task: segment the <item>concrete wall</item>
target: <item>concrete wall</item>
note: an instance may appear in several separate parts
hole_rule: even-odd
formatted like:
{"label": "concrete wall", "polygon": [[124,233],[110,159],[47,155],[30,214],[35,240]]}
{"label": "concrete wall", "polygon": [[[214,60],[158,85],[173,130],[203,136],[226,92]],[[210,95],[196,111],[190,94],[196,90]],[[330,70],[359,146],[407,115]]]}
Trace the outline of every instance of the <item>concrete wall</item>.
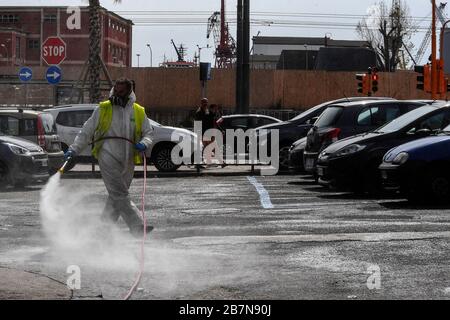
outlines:
{"label": "concrete wall", "polygon": [[[357,95],[357,83],[354,72],[340,72],[281,70],[252,70],[251,79],[251,103],[252,109],[292,109],[299,110],[308,108],[328,100]],[[195,108],[201,97],[201,89],[198,69],[129,68],[111,68],[110,72],[113,79],[123,76],[135,79],[137,83],[137,93],[139,101],[144,105],[154,110],[181,109],[187,110]],[[378,96],[389,96],[401,99],[429,98],[428,95],[416,89],[416,74],[412,72],[380,73],[380,81]],[[226,108],[235,108],[235,70],[213,70],[212,76],[214,80],[208,81],[207,95],[211,103],[217,103],[222,105]],[[1,78],[8,74],[14,77],[18,72],[18,68],[0,68],[0,103],[4,104],[23,103],[24,91],[24,86],[17,83],[13,85],[7,84]],[[28,103],[37,104],[53,104],[54,98],[54,92],[53,87],[46,84],[29,84],[28,89]],[[79,67],[62,66],[64,81],[77,80],[81,71]],[[43,81],[46,68],[34,68],[34,76],[33,81]]]}

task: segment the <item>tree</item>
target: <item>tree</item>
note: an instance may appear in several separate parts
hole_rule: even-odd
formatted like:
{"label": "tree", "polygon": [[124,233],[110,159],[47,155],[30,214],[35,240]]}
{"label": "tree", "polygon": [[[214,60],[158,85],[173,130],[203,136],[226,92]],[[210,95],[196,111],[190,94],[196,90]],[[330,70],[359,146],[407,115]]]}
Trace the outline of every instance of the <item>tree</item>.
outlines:
{"label": "tree", "polygon": [[[101,36],[100,13],[101,6],[100,5],[100,0],[89,0],[89,34],[90,39],[89,48],[88,74],[89,76],[90,90],[89,95],[91,103],[97,103],[101,98],[101,79],[100,74],[102,69],[101,52]],[[122,0],[114,0],[115,3],[120,3]]]}
{"label": "tree", "polygon": [[372,49],[376,52],[378,68],[383,71],[394,72],[398,69],[402,48],[403,46],[407,51],[411,51],[414,47],[411,38],[418,29],[412,22],[409,12],[409,8],[403,0],[392,0],[390,7],[382,0],[372,8],[372,13],[359,22],[357,27],[357,31],[361,39],[368,41]]}

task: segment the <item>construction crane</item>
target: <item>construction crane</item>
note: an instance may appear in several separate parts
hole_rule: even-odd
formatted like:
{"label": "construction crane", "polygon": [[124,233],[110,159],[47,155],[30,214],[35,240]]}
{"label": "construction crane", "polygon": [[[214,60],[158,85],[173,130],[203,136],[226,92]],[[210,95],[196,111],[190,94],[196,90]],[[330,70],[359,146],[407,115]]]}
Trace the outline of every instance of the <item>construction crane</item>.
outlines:
{"label": "construction crane", "polygon": [[[430,26],[419,48],[413,61],[417,64],[422,60],[430,44],[432,31],[432,27]],[[438,18],[442,25],[446,22],[447,18],[444,12],[444,11],[446,7],[447,3],[440,3],[440,5],[436,7],[436,11]]]}
{"label": "construction crane", "polygon": [[221,0],[221,11],[214,12],[208,20],[207,39],[209,39],[212,33],[214,38],[215,48],[215,68],[232,68],[236,60],[236,45],[235,41],[229,32],[229,28],[226,22],[225,7],[225,0]]}
{"label": "construction crane", "polygon": [[182,43],[178,48],[176,45],[173,39],[171,41],[177,54],[178,58],[178,62],[185,62],[184,57],[185,59],[186,54],[187,48],[186,49]]}

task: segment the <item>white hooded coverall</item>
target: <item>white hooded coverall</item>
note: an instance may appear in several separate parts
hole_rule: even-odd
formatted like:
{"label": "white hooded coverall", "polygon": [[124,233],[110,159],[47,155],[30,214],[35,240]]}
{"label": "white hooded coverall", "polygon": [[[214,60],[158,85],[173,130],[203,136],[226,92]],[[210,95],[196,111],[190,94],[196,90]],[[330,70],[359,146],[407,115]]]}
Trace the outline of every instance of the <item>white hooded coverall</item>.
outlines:
{"label": "white hooded coverall", "polygon": [[[142,222],[139,211],[136,206],[131,200],[129,196],[129,190],[134,174],[135,163],[134,162],[134,145],[127,141],[116,139],[108,139],[103,141],[103,144],[98,153],[98,161],[102,177],[109,195],[108,200],[102,218],[114,222],[118,221],[119,215],[123,218],[130,230],[135,230],[142,227]],[[111,127],[104,137],[122,137],[134,141],[135,124],[134,123],[134,110],[133,105],[136,101],[136,95],[132,92],[126,107],[113,105],[113,113]],[[86,122],[69,149],[79,155],[92,141],[99,121],[99,107],[97,107],[90,118]],[[147,117],[142,126],[142,140],[135,143],[141,142],[148,148],[152,142],[151,136],[153,129]]]}

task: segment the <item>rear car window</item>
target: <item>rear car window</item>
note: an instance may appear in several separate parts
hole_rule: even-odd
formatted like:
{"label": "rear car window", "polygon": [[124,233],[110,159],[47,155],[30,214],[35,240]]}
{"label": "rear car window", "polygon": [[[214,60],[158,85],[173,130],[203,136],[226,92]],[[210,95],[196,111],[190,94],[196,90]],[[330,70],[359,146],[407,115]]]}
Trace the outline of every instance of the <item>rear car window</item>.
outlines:
{"label": "rear car window", "polygon": [[19,119],[16,118],[11,116],[3,115],[1,116],[0,117],[0,132],[6,135],[17,136],[19,135]]}
{"label": "rear car window", "polygon": [[35,136],[37,133],[36,119],[23,119],[22,122],[23,127],[22,128],[21,132],[21,136]]}
{"label": "rear car window", "polygon": [[69,127],[82,128],[84,124],[91,116],[93,112],[93,110],[84,110],[80,111],[64,111],[59,113],[56,119],[57,124],[62,126]]}
{"label": "rear car window", "polygon": [[342,107],[330,107],[325,110],[316,123],[315,126],[320,127],[326,127],[334,125],[339,119],[343,112],[344,108]]}
{"label": "rear car window", "polygon": [[43,129],[44,127],[45,134],[56,134],[57,129],[56,128],[56,124],[52,115],[48,113],[42,113],[39,115],[42,121]]}
{"label": "rear car window", "polygon": [[246,129],[248,124],[247,119],[248,118],[233,118],[232,120],[231,118],[230,124],[231,128],[238,129]]}

